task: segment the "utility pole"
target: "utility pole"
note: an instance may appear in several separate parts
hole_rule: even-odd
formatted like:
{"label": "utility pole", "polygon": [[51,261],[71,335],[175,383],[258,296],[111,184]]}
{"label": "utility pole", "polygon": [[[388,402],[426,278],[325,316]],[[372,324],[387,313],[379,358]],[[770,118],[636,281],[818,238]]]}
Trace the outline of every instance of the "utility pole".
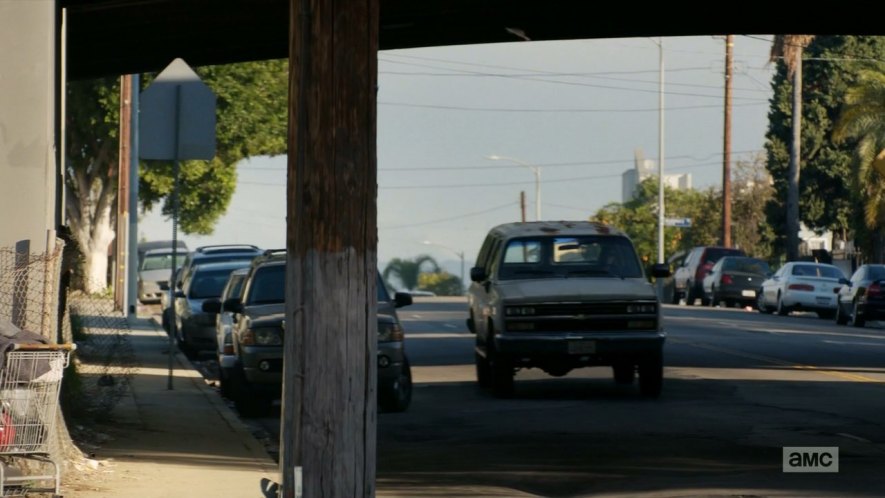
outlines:
{"label": "utility pole", "polygon": [[126,269],[127,265],[128,239],[127,235],[129,210],[130,133],[132,84],[131,75],[123,75],[120,80],[120,114],[119,125],[120,129],[119,142],[118,170],[117,179],[118,183],[117,192],[116,234],[114,246],[114,269],[112,273],[114,278],[114,297],[115,309],[125,311],[127,302]]}
{"label": "utility pole", "polygon": [[726,247],[732,247],[731,234],[731,189],[730,166],[731,134],[732,83],[733,65],[733,35],[726,35],[725,85],[724,122],[723,181],[722,185],[723,195],[722,224],[722,244]]}
{"label": "utility pole", "polygon": [[521,221],[524,222],[526,221],[526,206],[525,191],[521,191],[520,194],[520,205],[521,217]]}

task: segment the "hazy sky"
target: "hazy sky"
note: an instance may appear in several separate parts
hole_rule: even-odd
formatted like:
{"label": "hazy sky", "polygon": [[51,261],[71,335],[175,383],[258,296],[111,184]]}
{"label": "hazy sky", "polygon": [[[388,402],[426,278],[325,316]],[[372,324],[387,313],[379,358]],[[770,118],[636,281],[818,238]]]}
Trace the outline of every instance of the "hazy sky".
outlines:
{"label": "hazy sky", "polygon": [[[540,168],[543,219],[584,219],[609,202],[621,202],[621,172],[633,166],[634,149],[640,148],[650,160],[658,157],[658,96],[659,50],[656,37],[552,42],[529,42],[387,51],[379,52],[378,135],[378,199],[379,265],[395,257],[410,258],[427,252],[454,274],[460,273],[459,252],[464,252],[468,272],[488,229],[498,224],[520,220],[519,192],[526,191],[528,220],[535,220],[535,175],[517,160]],[[665,93],[665,173],[691,173],[695,188],[722,184],[725,37],[664,37]],[[240,165],[238,186],[227,215],[219,221],[214,235],[205,237],[182,236],[190,246],[221,243],[253,243],[265,248],[285,247],[285,156],[254,158]],[[773,66],[767,62],[771,36],[735,36],[732,127],[732,160],[750,159],[763,149]],[[139,234],[151,240],[171,238],[171,222],[152,212],[140,221]],[[491,155],[506,156],[517,161],[487,159]]]}

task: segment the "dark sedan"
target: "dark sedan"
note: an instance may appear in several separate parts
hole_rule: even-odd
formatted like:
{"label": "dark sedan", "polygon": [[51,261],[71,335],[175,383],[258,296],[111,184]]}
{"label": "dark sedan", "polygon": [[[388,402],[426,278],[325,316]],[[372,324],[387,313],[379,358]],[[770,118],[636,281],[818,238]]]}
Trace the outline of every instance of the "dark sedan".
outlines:
{"label": "dark sedan", "polygon": [[730,306],[737,304],[744,306],[752,306],[756,301],[756,293],[762,283],[771,273],[770,268],[766,262],[755,258],[736,256],[726,256],[719,260],[709,271],[703,281],[704,296],[714,307],[721,303]]}
{"label": "dark sedan", "polygon": [[837,291],[836,324],[843,324],[850,323],[857,327],[863,327],[867,320],[885,320],[885,265],[877,264],[867,264],[859,267],[854,273],[849,281],[845,281]]}

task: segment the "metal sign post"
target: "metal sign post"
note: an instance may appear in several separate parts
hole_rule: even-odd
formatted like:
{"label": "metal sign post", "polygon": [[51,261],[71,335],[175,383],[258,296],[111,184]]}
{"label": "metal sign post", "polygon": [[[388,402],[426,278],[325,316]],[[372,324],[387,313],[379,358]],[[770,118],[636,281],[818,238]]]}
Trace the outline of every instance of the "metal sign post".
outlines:
{"label": "metal sign post", "polygon": [[181,59],[177,58],[159,74],[155,81],[141,94],[141,107],[139,115],[140,147],[139,151],[141,159],[169,160],[173,161],[173,181],[172,202],[173,206],[172,233],[173,246],[171,274],[169,284],[171,311],[169,338],[168,389],[173,389],[173,361],[175,349],[175,340],[178,334],[175,307],[177,256],[177,235],[179,212],[179,161],[196,159],[211,160],[215,155],[215,95],[199,78],[197,74]]}

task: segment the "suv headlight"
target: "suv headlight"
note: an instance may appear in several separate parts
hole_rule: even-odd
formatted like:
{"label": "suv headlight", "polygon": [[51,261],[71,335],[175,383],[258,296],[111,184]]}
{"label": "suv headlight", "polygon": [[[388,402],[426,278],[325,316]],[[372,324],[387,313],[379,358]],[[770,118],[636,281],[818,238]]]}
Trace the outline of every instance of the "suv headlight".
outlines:
{"label": "suv headlight", "polygon": [[404,333],[400,324],[396,322],[385,322],[378,322],[378,342],[395,342],[404,340]]}
{"label": "suv headlight", "polygon": [[505,316],[531,316],[535,315],[536,311],[534,307],[528,306],[507,306],[505,310]]}
{"label": "suv headlight", "polygon": [[626,309],[627,313],[631,313],[650,314],[656,312],[656,304],[629,304]]}
{"label": "suv headlight", "polygon": [[247,345],[274,346],[282,345],[282,327],[258,327],[246,331],[242,336],[241,340],[242,344]]}

